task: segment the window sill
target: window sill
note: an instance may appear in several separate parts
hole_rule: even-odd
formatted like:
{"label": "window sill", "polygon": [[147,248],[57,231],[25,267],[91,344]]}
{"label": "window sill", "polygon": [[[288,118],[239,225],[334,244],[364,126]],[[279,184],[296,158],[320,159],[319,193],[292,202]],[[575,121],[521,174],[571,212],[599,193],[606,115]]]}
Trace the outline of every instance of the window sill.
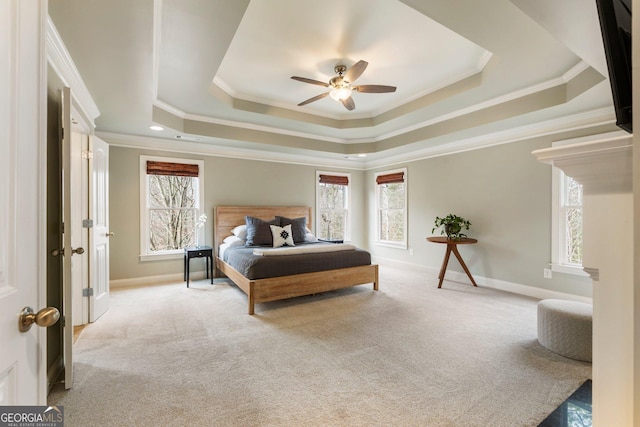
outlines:
{"label": "window sill", "polygon": [[406,250],[407,248],[407,244],[405,243],[400,243],[384,241],[376,241],[375,244],[379,246],[388,247],[393,248]]}
{"label": "window sill", "polygon": [[179,251],[181,252],[176,252],[156,254],[148,254],[139,256],[139,260],[143,262],[153,261],[157,261],[170,260],[180,259],[184,257],[183,251]]}
{"label": "window sill", "polygon": [[554,272],[569,274],[578,276],[587,277],[591,277],[583,270],[582,266],[569,265],[563,264],[551,264],[551,270]]}

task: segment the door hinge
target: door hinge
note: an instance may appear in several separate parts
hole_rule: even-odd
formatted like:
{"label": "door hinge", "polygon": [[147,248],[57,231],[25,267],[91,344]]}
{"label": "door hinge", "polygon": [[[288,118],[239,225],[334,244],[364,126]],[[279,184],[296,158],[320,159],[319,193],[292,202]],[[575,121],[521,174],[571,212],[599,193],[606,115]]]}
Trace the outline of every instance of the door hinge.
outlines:
{"label": "door hinge", "polygon": [[92,159],[93,157],[93,152],[89,150],[86,150],[82,152],[82,158],[85,159]]}
{"label": "door hinge", "polygon": [[90,297],[94,295],[94,291],[93,288],[83,288],[82,291],[82,296],[85,297]]}
{"label": "door hinge", "polygon": [[85,228],[93,228],[93,220],[91,219],[86,219],[82,221],[82,227]]}

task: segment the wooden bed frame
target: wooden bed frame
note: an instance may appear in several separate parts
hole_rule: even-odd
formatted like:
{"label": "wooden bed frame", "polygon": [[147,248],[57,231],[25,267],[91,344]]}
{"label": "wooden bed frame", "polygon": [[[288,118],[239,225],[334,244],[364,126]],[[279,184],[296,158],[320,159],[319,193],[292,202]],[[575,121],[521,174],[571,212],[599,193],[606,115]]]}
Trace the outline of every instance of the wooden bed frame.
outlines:
{"label": "wooden bed frame", "polygon": [[252,280],[248,279],[218,257],[218,249],[224,238],[231,235],[231,231],[236,225],[244,224],[246,215],[268,220],[277,215],[290,218],[307,217],[307,227],[310,228],[312,211],[310,207],[292,206],[217,206],[213,215],[215,219],[214,242],[216,276],[225,275],[248,295],[248,314],[253,315],[255,304],[265,302],[312,294],[349,287],[373,282],[373,289],[378,291],[378,266],[374,264],[368,265],[272,278]]}

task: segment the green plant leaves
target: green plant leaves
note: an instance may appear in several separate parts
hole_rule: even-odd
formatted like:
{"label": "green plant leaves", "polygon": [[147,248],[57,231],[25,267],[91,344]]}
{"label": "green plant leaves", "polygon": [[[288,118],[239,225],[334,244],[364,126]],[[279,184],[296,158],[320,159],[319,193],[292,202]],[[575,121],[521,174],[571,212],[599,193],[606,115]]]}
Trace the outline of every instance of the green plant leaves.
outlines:
{"label": "green plant leaves", "polygon": [[437,216],[434,222],[434,226],[432,230],[432,234],[438,228],[443,227],[440,234],[447,234],[447,237],[454,239],[466,237],[466,235],[461,233],[462,229],[469,230],[471,225],[470,221],[469,221],[462,217],[458,216],[454,214],[449,214],[442,218]]}

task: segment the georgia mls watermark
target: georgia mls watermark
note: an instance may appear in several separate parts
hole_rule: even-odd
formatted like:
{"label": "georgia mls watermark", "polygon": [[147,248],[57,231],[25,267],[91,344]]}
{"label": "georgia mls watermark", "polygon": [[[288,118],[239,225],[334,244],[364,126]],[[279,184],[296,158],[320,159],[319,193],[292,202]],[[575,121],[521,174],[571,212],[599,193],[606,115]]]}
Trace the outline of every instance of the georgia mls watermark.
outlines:
{"label": "georgia mls watermark", "polygon": [[0,427],[64,427],[64,406],[0,406]]}

